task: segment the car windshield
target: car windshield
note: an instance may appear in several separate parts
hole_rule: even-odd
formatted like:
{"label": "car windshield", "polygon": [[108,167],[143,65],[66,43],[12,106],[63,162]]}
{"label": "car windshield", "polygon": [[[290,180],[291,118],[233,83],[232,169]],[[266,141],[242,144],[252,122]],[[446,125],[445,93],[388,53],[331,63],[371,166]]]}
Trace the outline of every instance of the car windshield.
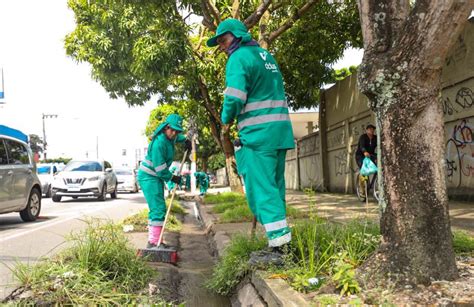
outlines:
{"label": "car windshield", "polygon": [[51,166],[39,166],[37,170],[38,174],[49,174],[51,169]]}
{"label": "car windshield", "polygon": [[133,172],[130,170],[116,170],[116,174],[119,175],[133,175]]}
{"label": "car windshield", "polygon": [[102,171],[102,167],[100,163],[96,162],[87,162],[71,161],[64,169],[64,171],[84,171],[89,172]]}

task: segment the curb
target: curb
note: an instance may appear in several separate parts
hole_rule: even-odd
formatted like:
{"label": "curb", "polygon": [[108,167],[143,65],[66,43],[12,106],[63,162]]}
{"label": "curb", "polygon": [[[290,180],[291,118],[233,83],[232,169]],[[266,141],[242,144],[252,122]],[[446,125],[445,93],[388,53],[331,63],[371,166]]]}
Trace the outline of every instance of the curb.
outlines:
{"label": "curb", "polygon": [[[265,306],[282,306],[287,307],[308,306],[312,304],[299,293],[293,289],[282,279],[267,279],[262,277],[265,273],[261,271],[257,271],[252,273],[250,277],[243,280],[236,290],[236,292],[231,298],[232,306],[252,306],[256,307]],[[202,201],[198,201],[197,204],[203,225],[206,229],[209,240],[215,249],[218,258],[222,257],[226,246],[228,245],[231,239],[229,235],[223,231],[214,231],[214,226],[216,218],[205,211]]]}

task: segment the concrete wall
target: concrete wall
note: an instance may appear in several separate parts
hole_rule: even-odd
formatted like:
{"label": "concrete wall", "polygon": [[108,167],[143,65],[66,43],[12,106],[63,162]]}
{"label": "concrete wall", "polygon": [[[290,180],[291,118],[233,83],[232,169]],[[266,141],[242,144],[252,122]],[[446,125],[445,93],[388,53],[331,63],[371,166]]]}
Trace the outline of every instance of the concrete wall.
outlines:
{"label": "concrete wall", "polygon": [[[365,132],[365,128],[368,123],[376,124],[374,114],[369,110],[367,98],[357,89],[357,76],[353,75],[336,83],[333,87],[323,92],[320,107],[320,120],[321,134],[312,134],[298,141],[298,152],[297,157],[292,156],[291,161],[299,161],[300,188],[322,184],[324,189],[336,192],[353,193],[357,167],[354,156],[359,136]],[[446,158],[445,162],[448,191],[451,196],[459,196],[474,195],[474,144],[472,131],[474,127],[474,24],[470,22],[447,58],[442,77],[442,100],[445,119],[446,149]],[[293,188],[296,174],[289,160],[286,178],[288,188]],[[323,160],[326,166],[322,167]]]}

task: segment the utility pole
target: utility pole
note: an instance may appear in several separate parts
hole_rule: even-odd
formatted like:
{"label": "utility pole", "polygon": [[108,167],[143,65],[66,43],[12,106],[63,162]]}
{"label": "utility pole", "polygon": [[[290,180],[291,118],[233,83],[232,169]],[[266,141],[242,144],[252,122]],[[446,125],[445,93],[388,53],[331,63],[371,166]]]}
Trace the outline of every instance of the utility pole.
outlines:
{"label": "utility pole", "polygon": [[191,139],[192,147],[191,155],[190,176],[191,182],[190,191],[193,195],[196,191],[196,178],[194,175],[196,171],[197,149],[196,145],[198,136],[197,133],[197,126],[194,118],[190,118],[189,123],[189,129],[188,140],[191,135]]}
{"label": "utility pole", "polygon": [[59,116],[56,114],[44,114],[43,112],[42,116],[43,132],[43,146],[44,158],[46,161],[47,157],[47,141],[46,136],[45,119],[48,118],[56,118]]}

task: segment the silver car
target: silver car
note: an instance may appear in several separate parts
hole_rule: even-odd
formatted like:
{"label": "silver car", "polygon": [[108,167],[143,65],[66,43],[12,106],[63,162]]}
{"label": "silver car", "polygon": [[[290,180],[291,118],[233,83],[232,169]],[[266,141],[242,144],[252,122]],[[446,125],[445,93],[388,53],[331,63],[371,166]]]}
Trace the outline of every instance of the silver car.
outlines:
{"label": "silver car", "polygon": [[36,220],[40,213],[41,207],[41,184],[36,173],[36,166],[34,162],[31,150],[27,143],[28,137],[17,130],[4,126],[0,126],[0,214],[15,212],[19,212],[23,221],[32,221]]}
{"label": "silver car", "polygon": [[139,189],[136,175],[136,171],[132,169],[116,169],[115,172],[117,176],[118,182],[118,191],[121,192],[126,192],[137,193]]}

